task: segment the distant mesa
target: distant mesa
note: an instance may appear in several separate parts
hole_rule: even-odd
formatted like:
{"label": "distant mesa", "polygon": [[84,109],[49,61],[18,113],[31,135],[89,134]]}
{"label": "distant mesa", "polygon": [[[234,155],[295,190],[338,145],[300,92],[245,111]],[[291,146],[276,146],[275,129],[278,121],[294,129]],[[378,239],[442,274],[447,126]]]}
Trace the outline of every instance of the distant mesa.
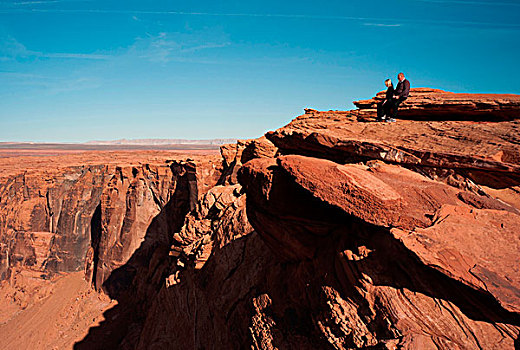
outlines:
{"label": "distant mesa", "polygon": [[219,146],[230,143],[234,143],[238,140],[229,138],[231,139],[132,139],[106,140],[99,140],[89,141],[85,144],[108,145],[206,145]]}
{"label": "distant mesa", "polygon": [[177,139],[137,139],[133,140],[123,139],[118,140],[112,140],[104,141],[98,140],[81,143],[49,143],[27,142],[0,142],[0,149],[38,150],[74,150],[78,151],[85,150],[218,150],[221,145],[231,143],[235,143],[237,139],[209,139],[199,140]]}

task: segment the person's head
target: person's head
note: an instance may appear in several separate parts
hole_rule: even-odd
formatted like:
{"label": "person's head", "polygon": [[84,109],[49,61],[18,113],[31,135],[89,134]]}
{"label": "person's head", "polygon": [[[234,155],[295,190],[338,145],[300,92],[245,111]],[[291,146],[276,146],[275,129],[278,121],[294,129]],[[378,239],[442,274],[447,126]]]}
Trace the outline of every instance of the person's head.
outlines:
{"label": "person's head", "polygon": [[385,85],[388,87],[389,87],[393,84],[392,83],[391,79],[386,79],[385,81]]}
{"label": "person's head", "polygon": [[404,80],[405,80],[404,72],[403,74],[402,72],[398,74],[398,80],[402,82]]}

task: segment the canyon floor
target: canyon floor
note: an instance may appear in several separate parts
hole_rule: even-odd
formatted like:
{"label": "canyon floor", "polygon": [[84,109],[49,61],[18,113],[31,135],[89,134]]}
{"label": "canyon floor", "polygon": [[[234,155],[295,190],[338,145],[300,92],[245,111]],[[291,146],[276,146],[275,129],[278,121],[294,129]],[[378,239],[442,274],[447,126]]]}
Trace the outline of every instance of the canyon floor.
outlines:
{"label": "canyon floor", "polygon": [[[3,285],[0,289],[2,300],[0,304],[2,311],[0,327],[0,349],[70,349],[77,342],[86,336],[89,328],[98,325],[103,318],[103,312],[114,306],[115,302],[103,294],[98,293],[91,289],[82,272],[73,272],[62,276],[57,276],[42,286],[39,280],[31,286],[38,291],[24,299],[23,304],[19,307],[13,306],[13,301],[16,297],[16,290],[10,289],[8,285]],[[31,288],[30,276],[24,274],[16,276],[25,278],[25,288]]]}

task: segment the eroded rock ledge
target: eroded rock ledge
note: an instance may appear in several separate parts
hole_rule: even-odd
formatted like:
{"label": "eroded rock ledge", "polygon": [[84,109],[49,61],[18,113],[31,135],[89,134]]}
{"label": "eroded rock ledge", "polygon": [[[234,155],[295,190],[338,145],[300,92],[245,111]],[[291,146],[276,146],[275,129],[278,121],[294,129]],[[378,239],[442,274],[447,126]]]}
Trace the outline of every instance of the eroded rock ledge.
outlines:
{"label": "eroded rock ledge", "polygon": [[[403,119],[434,120],[469,120],[492,121],[501,121],[519,119],[520,96],[512,94],[483,94],[453,93],[437,89],[423,88],[412,88],[408,99],[403,102],[399,110],[399,117]],[[355,101],[354,104],[359,108],[358,112],[360,116],[370,116],[374,117],[378,103],[384,99],[385,91],[377,93],[372,99]]]}
{"label": "eroded rock ledge", "polygon": [[520,120],[500,122],[446,121],[400,121],[393,123],[362,122],[351,112],[321,112],[308,110],[306,114],[299,116],[286,126],[265,135],[284,153],[309,155],[330,159],[341,163],[363,161],[374,159],[431,172],[440,169],[448,169],[453,173],[459,174],[477,183],[496,188],[515,186],[520,185]]}
{"label": "eroded rock ledge", "polygon": [[[486,349],[513,348],[519,332],[519,305],[518,234],[516,230],[520,217],[515,210],[498,201],[454,188],[398,166],[376,163],[372,165],[343,165],[317,158],[292,155],[280,157],[275,161],[259,159],[249,162],[242,168],[240,180],[244,184],[248,198],[248,216],[253,226],[279,258],[300,266],[312,265],[314,269],[325,271],[321,281],[307,288],[319,290],[327,286],[331,294],[326,297],[320,313],[329,322],[344,322],[345,326],[338,329],[324,327],[314,336],[327,339],[331,346],[348,349],[372,346],[391,348],[471,349],[480,347]],[[479,209],[461,199],[470,197],[487,204]],[[325,304],[333,308],[329,312]]]}

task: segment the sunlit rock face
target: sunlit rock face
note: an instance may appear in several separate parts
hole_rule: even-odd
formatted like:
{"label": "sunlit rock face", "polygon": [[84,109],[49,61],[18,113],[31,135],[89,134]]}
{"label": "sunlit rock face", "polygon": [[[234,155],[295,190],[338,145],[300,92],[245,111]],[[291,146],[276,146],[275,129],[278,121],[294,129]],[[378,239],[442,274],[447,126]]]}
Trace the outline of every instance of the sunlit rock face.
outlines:
{"label": "sunlit rock face", "polygon": [[[89,271],[97,276],[92,282],[100,287],[111,272],[126,263],[148,235],[154,236],[154,240],[167,240],[168,226],[175,222],[182,223],[184,216],[197,202],[199,192],[204,192],[215,184],[220,176],[220,170],[212,170],[204,174],[203,166],[198,174],[196,162],[173,161],[160,165],[115,166],[89,165],[27,172],[4,178],[0,189],[2,224],[0,238],[2,242],[2,277],[8,279],[11,266],[26,266],[38,269],[45,273],[68,272],[83,269],[87,265]],[[172,213],[160,223],[152,222],[167,205]],[[93,271],[90,263],[96,265]]]}
{"label": "sunlit rock face", "polygon": [[[399,118],[404,119],[427,120],[457,120],[480,121],[502,121],[519,119],[518,110],[520,107],[520,96],[513,94],[481,94],[453,93],[437,89],[425,88],[411,88],[409,97],[401,105],[399,109]],[[385,97],[385,91],[377,93],[372,99],[367,100],[353,101],[358,109],[356,112],[363,116],[374,116],[377,107],[377,103],[382,101]]]}

